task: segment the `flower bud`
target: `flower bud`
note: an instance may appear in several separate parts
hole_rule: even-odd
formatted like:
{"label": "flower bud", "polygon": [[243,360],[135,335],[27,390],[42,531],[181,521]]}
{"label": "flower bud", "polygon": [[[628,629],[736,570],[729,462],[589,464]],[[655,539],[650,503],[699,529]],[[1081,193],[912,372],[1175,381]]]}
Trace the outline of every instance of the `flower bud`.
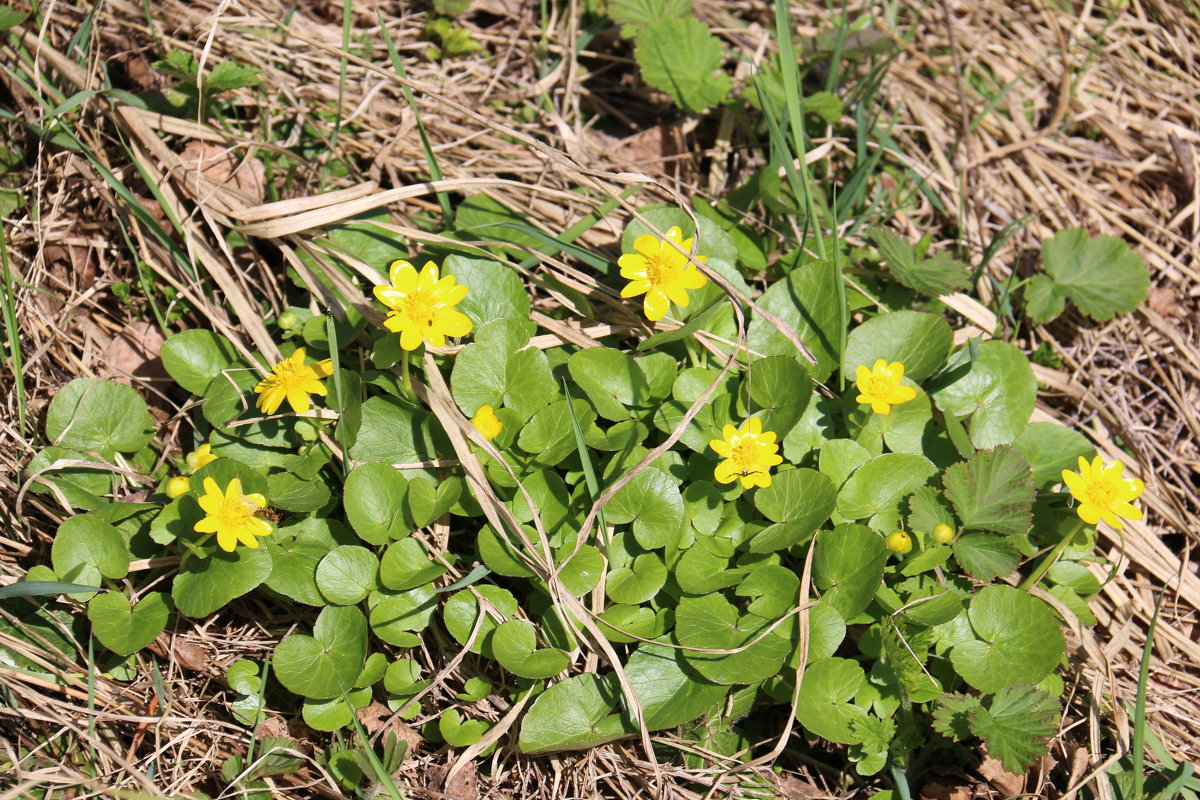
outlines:
{"label": "flower bud", "polygon": [[167,496],[174,499],[186,493],[190,490],[190,481],[188,477],[182,476],[176,476],[168,480],[163,490]]}
{"label": "flower bud", "polygon": [[291,330],[296,327],[299,321],[298,315],[294,312],[289,310],[279,315],[277,319],[277,325],[282,329],[286,331]]}
{"label": "flower bud", "polygon": [[937,543],[944,544],[948,543],[955,537],[955,530],[945,523],[939,523],[932,528],[932,537]]}
{"label": "flower bud", "polygon": [[901,530],[895,530],[887,537],[886,544],[887,548],[892,551],[902,555],[909,553],[913,548],[911,537],[905,532]]}

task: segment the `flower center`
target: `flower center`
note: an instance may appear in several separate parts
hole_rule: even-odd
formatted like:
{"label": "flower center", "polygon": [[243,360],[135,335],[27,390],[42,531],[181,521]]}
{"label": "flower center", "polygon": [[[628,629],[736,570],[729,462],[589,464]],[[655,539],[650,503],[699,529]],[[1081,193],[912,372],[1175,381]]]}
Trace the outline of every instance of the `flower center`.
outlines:
{"label": "flower center", "polygon": [[758,471],[758,445],[756,441],[750,438],[743,438],[731,447],[731,458],[740,470],[747,472]]}
{"label": "flower center", "polygon": [[1085,493],[1090,505],[1107,508],[1114,504],[1122,488],[1120,481],[1104,477],[1095,480],[1086,487]]}
{"label": "flower center", "polygon": [[660,286],[673,280],[677,268],[669,259],[659,255],[646,257],[646,278],[653,286]]}
{"label": "flower center", "polygon": [[231,498],[226,498],[216,516],[222,525],[228,527],[236,527],[242,525],[259,510],[256,505],[245,499],[239,497]]}
{"label": "flower center", "polygon": [[404,301],[405,312],[410,319],[419,325],[427,325],[431,323],[435,314],[437,304],[435,298],[430,294],[424,291],[418,290],[407,296]]}
{"label": "flower center", "polygon": [[864,394],[880,397],[888,395],[892,390],[894,383],[891,378],[880,376],[872,376],[867,379],[867,390]]}

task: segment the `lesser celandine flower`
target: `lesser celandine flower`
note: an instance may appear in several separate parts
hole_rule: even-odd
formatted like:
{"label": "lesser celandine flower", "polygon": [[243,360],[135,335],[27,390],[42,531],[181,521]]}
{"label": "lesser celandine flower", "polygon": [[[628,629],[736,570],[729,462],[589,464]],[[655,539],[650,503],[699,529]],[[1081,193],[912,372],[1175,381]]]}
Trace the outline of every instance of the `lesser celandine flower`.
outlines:
{"label": "lesser celandine flower", "polygon": [[1144,492],[1144,484],[1140,479],[1123,477],[1124,464],[1119,460],[1105,465],[1098,455],[1091,463],[1081,456],[1078,460],[1079,472],[1062,470],[1062,480],[1078,503],[1077,513],[1086,524],[1096,525],[1101,519],[1119,531],[1124,527],[1121,518],[1135,521],[1143,519],[1143,511],[1131,503]]}
{"label": "lesser celandine flower", "polygon": [[[655,321],[665,316],[671,301],[684,308],[690,303],[687,291],[703,287],[708,279],[691,264],[687,255],[694,243],[694,237],[684,240],[681,228],[676,226],[668,229],[666,241],[648,233],[637,237],[634,243],[635,253],[622,255],[618,260],[621,276],[631,282],[621,292],[622,297],[627,298],[645,294],[643,305],[647,319]],[[705,262],[707,257],[696,255],[695,260]]]}
{"label": "lesser celandine flower", "polygon": [[856,385],[860,393],[856,399],[858,403],[870,405],[875,413],[883,415],[890,414],[891,406],[908,402],[916,397],[916,390],[912,387],[900,384],[904,374],[904,366],[900,361],[889,364],[883,359],[878,359],[870,370],[864,365],[857,366]]}
{"label": "lesser celandine flower", "polygon": [[211,453],[211,444],[205,443],[198,447],[192,452],[185,457],[185,462],[188,468],[193,472],[216,460],[217,456]]}
{"label": "lesser celandine flower", "polygon": [[309,393],[325,396],[327,392],[320,379],[332,374],[331,360],[327,359],[310,365],[304,365],[305,348],[298,348],[291,357],[276,364],[271,373],[256,386],[254,391],[260,395],[256,406],[266,414],[274,414],[285,399],[296,414],[306,413],[310,409]]}
{"label": "lesser celandine flower", "polygon": [[201,533],[215,533],[219,547],[226,552],[232,552],[238,543],[250,548],[258,548],[257,537],[269,535],[272,531],[271,525],[265,520],[258,517],[257,512],[266,507],[266,500],[261,493],[243,494],[241,481],[237,477],[231,480],[223,493],[214,478],[205,478],[203,484],[205,494],[199,497],[198,502],[206,516],[194,526],[194,530]]}
{"label": "lesser celandine flower", "polygon": [[472,321],[454,307],[465,298],[469,287],[457,285],[454,276],[440,277],[437,265],[427,262],[419,274],[409,261],[399,260],[392,263],[389,272],[390,286],[375,286],[374,295],[390,309],[384,324],[387,329],[400,334],[401,348],[410,351],[417,349],[423,341],[433,347],[444,347],[446,337],[466,336],[472,329]]}
{"label": "lesser celandine flower", "polygon": [[489,405],[485,405],[480,407],[474,417],[470,420],[472,425],[489,441],[493,439],[501,432],[503,425],[495,413],[494,409]]}
{"label": "lesser celandine flower", "polygon": [[710,440],[710,447],[724,459],[714,470],[714,478],[721,483],[730,483],[739,477],[745,490],[756,486],[765,488],[771,485],[770,468],[783,462],[783,458],[777,454],[779,446],[776,442],[776,435],[771,432],[763,432],[760,418],[754,417],[745,421],[739,430],[729,423],[722,430],[723,440]]}

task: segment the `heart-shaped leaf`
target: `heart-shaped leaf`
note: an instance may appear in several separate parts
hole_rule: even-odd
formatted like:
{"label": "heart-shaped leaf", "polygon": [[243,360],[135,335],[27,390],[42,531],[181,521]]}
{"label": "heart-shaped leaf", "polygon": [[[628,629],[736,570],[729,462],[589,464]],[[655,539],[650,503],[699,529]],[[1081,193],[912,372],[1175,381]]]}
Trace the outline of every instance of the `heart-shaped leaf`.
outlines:
{"label": "heart-shaped leaf", "polygon": [[1047,675],[1059,661],[1064,651],[1064,640],[1058,622],[1050,608],[1045,602],[1017,588],[1008,586],[985,586],[970,602],[968,616],[975,638],[957,644],[951,651],[951,660],[956,671],[972,686],[984,693],[995,692],[1017,683],[1035,684]]}
{"label": "heart-shaped leaf", "polygon": [[610,524],[623,524],[632,522],[632,531],[640,546],[648,550],[660,548],[672,541],[679,530],[684,517],[684,502],[677,486],[664,472],[650,466],[637,474],[617,492],[604,509]]}
{"label": "heart-shaped leaf", "polygon": [[175,580],[171,596],[180,614],[191,617],[205,617],[257,587],[271,575],[273,567],[272,556],[266,548],[237,547],[233,552],[213,551],[205,558],[188,557]]}
{"label": "heart-shaped leaf", "polygon": [[338,697],[351,688],[361,670],[366,653],[367,620],[356,606],[330,606],[322,610],[314,626],[313,635],[291,634],[276,646],[273,672],[286,689],[305,697],[319,700]]}
{"label": "heart-shaped leaf", "polygon": [[170,337],[162,346],[160,355],[165,368],[174,380],[187,391],[197,395],[203,395],[211,382],[220,374],[221,370],[233,366],[239,362],[237,351],[229,340],[220,334],[201,328],[181,332]]}
{"label": "heart-shaped leaf", "polygon": [[1027,358],[1013,345],[996,340],[989,340],[977,346],[977,358],[966,374],[934,394],[935,403],[944,412],[960,417],[971,416],[969,428],[972,443],[978,448],[989,448],[1014,441],[1027,424],[1035,406],[1037,385]]}
{"label": "heart-shaped leaf", "polygon": [[612,713],[620,698],[620,692],[611,675],[602,677],[590,674],[582,674],[557,683],[538,696],[527,712],[521,726],[518,745],[522,752],[533,754],[574,750],[591,748],[627,736],[632,732],[620,714]]}
{"label": "heart-shaped leaf", "polygon": [[944,364],[950,352],[953,338],[949,325],[937,315],[913,311],[896,311],[874,317],[851,331],[848,337],[842,365],[845,374],[853,377],[858,366],[872,367],[879,358],[889,363],[902,362],[905,376],[918,383],[931,375]]}
{"label": "heart-shaped leaf", "polygon": [[63,581],[88,585],[99,585],[102,577],[113,579],[123,578],[128,572],[130,560],[123,537],[110,523],[90,514],[84,514],[69,518],[60,525],[51,550],[52,565],[55,573]]}
{"label": "heart-shaped leaf", "polygon": [[764,634],[770,622],[752,614],[740,615],[735,607],[718,593],[696,597],[683,597],[677,606],[675,633],[678,643],[686,648],[696,648],[733,651],[726,653],[707,653],[689,649],[682,651],[688,663],[710,681],[722,684],[747,684],[756,683],[778,673],[790,649],[788,640],[774,632]]}
{"label": "heart-shaped leaf", "polygon": [[850,702],[866,682],[865,672],[857,662],[842,658],[827,658],[811,662],[805,671],[796,706],[796,719],[813,733],[831,742],[853,744],[863,741],[857,726],[867,719],[867,711]]}
{"label": "heart-shaped leaf", "polygon": [[527,679],[540,679],[552,677],[566,669],[570,662],[569,655],[562,650],[553,648],[537,649],[536,630],[532,624],[523,620],[512,619],[505,622],[498,627],[492,636],[492,648],[496,658],[503,667],[514,674]]}
{"label": "heart-shaped leaf", "polygon": [[381,545],[392,539],[398,539],[408,535],[414,526],[405,501],[408,489],[408,482],[399,470],[383,463],[365,463],[355,468],[346,479],[344,490],[344,504],[347,520],[359,537],[370,544]]}
{"label": "heart-shaped leaf", "polygon": [[143,596],[135,606],[131,608],[128,599],[120,592],[107,592],[93,597],[88,605],[87,615],[93,626],[93,632],[103,645],[119,655],[127,656],[150,644],[165,628],[170,616],[170,609],[164,593],[153,592]]}
{"label": "heart-shaped leaf", "polygon": [[110,381],[79,377],[60,389],[54,396],[46,413],[46,435],[54,445],[82,451],[99,453],[103,458],[111,460],[116,452],[133,453],[143,448],[154,436],[154,422],[143,399],[130,387]]}

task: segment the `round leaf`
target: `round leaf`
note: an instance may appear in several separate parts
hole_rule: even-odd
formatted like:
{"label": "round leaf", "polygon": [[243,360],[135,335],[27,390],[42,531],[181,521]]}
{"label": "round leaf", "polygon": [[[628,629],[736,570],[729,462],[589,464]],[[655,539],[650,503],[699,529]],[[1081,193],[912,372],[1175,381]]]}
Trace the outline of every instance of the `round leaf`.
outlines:
{"label": "round leaf", "polygon": [[829,478],[817,471],[803,468],[781,471],[775,475],[770,486],[759,489],[754,498],[755,507],[768,519],[777,523],[792,523],[810,533],[826,521],[836,506],[837,493],[833,483]]}
{"label": "round leaf", "polygon": [[170,611],[164,593],[154,592],[144,595],[132,609],[128,599],[120,592],[109,592],[94,596],[88,604],[87,615],[93,626],[93,632],[103,645],[119,655],[127,656],[150,644],[164,630],[169,619]]}
{"label": "round leaf", "polygon": [[357,546],[341,546],[332,550],[323,557],[316,570],[316,581],[318,588],[329,602],[338,605],[352,605],[364,599],[378,584],[379,561],[370,550]]}
{"label": "round leaf", "polygon": [[647,729],[654,731],[682,725],[717,707],[729,690],[728,686],[706,680],[688,666],[680,651],[643,642],[630,657],[625,669],[626,676],[641,705]]}
{"label": "round leaf", "polygon": [[383,463],[365,463],[355,468],[346,479],[344,501],[347,520],[361,539],[371,544],[379,545],[408,535],[411,531],[411,523],[406,512],[405,498],[407,493],[408,483],[399,470]]}
{"label": "round leaf", "polygon": [[243,595],[260,585],[271,573],[273,568],[272,555],[264,548],[238,547],[234,552],[214,551],[205,559],[189,558],[175,579],[172,595],[176,608],[181,614],[191,617],[204,617],[223,607],[234,599]]}
{"label": "round leaf", "polygon": [[536,630],[532,624],[523,620],[512,619],[505,622],[496,629],[492,637],[492,648],[496,659],[503,667],[517,676],[529,679],[540,679],[552,677],[566,669],[570,662],[568,654],[561,650],[552,648],[536,649]]}
{"label": "round leaf", "polygon": [[383,585],[390,589],[397,591],[411,589],[429,583],[446,572],[448,567],[431,560],[420,543],[413,538],[406,538],[389,544],[381,560],[379,578]]}
{"label": "round leaf", "polygon": [[612,569],[608,575],[606,583],[606,595],[615,602],[636,605],[646,602],[655,596],[666,582],[668,575],[667,569],[660,555],[653,553],[648,553],[636,557],[630,566]]}
{"label": "round leaf", "polygon": [[143,448],[154,436],[154,422],[143,399],[132,388],[110,381],[79,377],[62,388],[51,400],[46,417],[46,435],[56,446],[97,453],[110,460],[116,451],[132,453]]}
{"label": "round leaf", "polygon": [[856,727],[867,719],[867,711],[850,702],[866,682],[865,672],[857,662],[842,658],[827,658],[812,662],[805,671],[796,706],[796,715],[801,724],[813,733],[831,742],[850,744],[862,742]]}
{"label": "round leaf", "polygon": [[923,456],[906,453],[890,453],[875,457],[855,471],[845,483],[838,494],[837,509],[842,516],[852,520],[867,519],[872,527],[880,527],[876,523],[881,521],[882,527],[894,527],[895,523],[885,518],[894,515],[898,519],[900,501],[938,472],[933,464]]}
{"label": "round leaf", "polygon": [[824,593],[822,602],[829,603],[846,620],[851,620],[865,609],[879,588],[888,551],[882,538],[875,532],[861,525],[843,524],[833,529],[820,532],[817,537],[812,570],[814,582]]}
{"label": "round leaf", "polygon": [[112,525],[90,514],[82,514],[68,519],[60,525],[51,550],[52,567],[61,581],[86,585],[99,585],[102,577],[113,579],[124,578],[128,571],[130,561],[123,537]]}
{"label": "round leaf", "polygon": [[642,370],[635,361],[620,351],[608,348],[597,347],[579,350],[571,356],[567,363],[570,374],[575,381],[587,394],[599,414],[606,419],[616,421],[628,419],[631,415],[629,408],[645,404],[649,398],[649,386]]}
{"label": "round leaf", "polygon": [[366,653],[366,619],[356,606],[329,607],[323,609],[314,626],[313,636],[292,633],[276,646],[273,672],[286,689],[307,698],[326,699],[337,697],[352,687],[361,670]]}
{"label": "round leaf", "polygon": [[521,279],[514,270],[496,261],[466,257],[462,255],[455,254],[446,257],[441,274],[453,275],[458,283],[468,287],[468,294],[457,306],[458,310],[471,318],[476,328],[496,319],[509,318],[521,320],[528,319],[530,311],[530,299]]}
{"label": "round leaf", "polygon": [[171,336],[162,346],[160,355],[165,369],[178,384],[193,394],[202,395],[221,370],[234,365],[238,360],[238,353],[229,340],[221,335],[205,329],[192,329]]}
{"label": "round leaf", "polygon": [[977,359],[965,375],[936,393],[934,398],[939,408],[958,417],[971,416],[969,428],[972,443],[978,448],[988,448],[1012,442],[1026,426],[1036,403],[1037,384],[1027,359],[1015,346],[991,339],[979,345]]}
{"label": "round leaf", "polygon": [[706,653],[695,650],[682,650],[688,663],[710,681],[722,684],[753,684],[777,674],[790,649],[789,641],[774,632],[761,636],[770,622],[754,615],[739,615],[737,609],[720,595],[715,593],[698,597],[683,597],[677,606],[675,634],[680,645],[690,648],[740,651],[725,653]]}
{"label": "round leaf", "polygon": [[1064,639],[1058,622],[1047,603],[1017,588],[1006,586],[985,586],[970,602],[967,615],[976,638],[958,643],[951,651],[951,660],[956,671],[972,686],[984,693],[995,692],[1017,683],[1035,684],[1050,673],[1064,653]]}
{"label": "round leaf", "polygon": [[523,719],[518,744],[522,752],[534,754],[591,748],[623,737],[631,733],[619,714],[612,713],[620,699],[620,692],[615,686],[615,681],[590,674],[583,674],[562,681],[550,687],[535,700]]}
{"label": "round leaf", "polygon": [[678,488],[666,474],[655,468],[648,467],[637,474],[620,489],[605,508],[609,524],[622,524],[632,522],[632,531],[639,544],[647,550],[660,548],[671,542],[679,531],[684,515],[684,503]]}
{"label": "round leaf", "polygon": [[412,633],[423,630],[428,626],[437,607],[437,596],[432,586],[425,585],[394,595],[387,596],[371,609],[370,623],[373,634],[388,643],[400,647],[415,646],[420,640]]}
{"label": "round leaf", "polygon": [[478,602],[471,589],[464,589],[452,595],[443,608],[443,618],[447,629],[459,643],[465,645],[471,640],[470,651],[487,654],[485,650],[485,641],[489,635],[499,624],[515,615],[518,607],[517,601],[508,590],[490,585],[481,585],[474,588],[500,613],[501,620],[497,621],[490,613],[485,615],[480,625],[478,634],[472,641],[470,637],[480,611]]}

